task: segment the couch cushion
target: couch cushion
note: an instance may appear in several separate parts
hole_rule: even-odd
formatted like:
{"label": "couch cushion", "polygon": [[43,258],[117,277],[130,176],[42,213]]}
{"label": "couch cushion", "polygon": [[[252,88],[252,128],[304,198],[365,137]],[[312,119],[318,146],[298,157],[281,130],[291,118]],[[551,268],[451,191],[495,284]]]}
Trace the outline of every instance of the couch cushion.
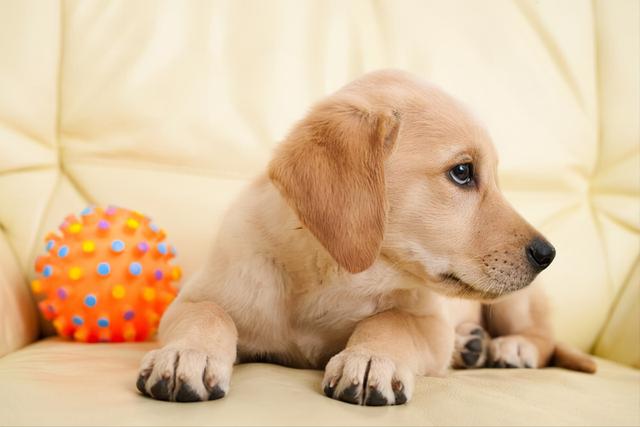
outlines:
{"label": "couch cushion", "polygon": [[[49,2],[42,8],[38,0],[0,3],[0,54],[12,60],[0,64],[0,221],[25,275],[41,248],[42,236],[66,215],[90,202],[120,204],[152,215],[179,247],[186,277],[202,262],[226,206],[243,182],[262,170],[273,148],[311,103],[365,72],[384,67],[404,68],[436,83],[469,104],[488,125],[500,154],[500,178],[508,197],[525,216],[548,236],[558,249],[557,260],[539,279],[550,295],[558,336],[585,350],[592,350],[604,331],[637,337],[640,305],[625,303],[636,292],[628,278],[639,260],[640,180],[638,134],[638,2],[585,2],[581,0],[524,2],[414,1],[313,1],[193,2],[173,1]],[[640,361],[639,340],[626,340],[623,349],[602,341],[598,354],[632,363]]]}
{"label": "couch cushion", "polygon": [[154,347],[153,343],[129,344],[85,344],[65,342],[57,338],[51,338],[31,345],[0,360],[0,401],[6,410],[0,411],[0,425],[320,425],[634,425],[640,424],[640,371],[599,359],[600,372],[594,376],[557,369],[529,370],[488,370],[454,371],[445,378],[419,378],[414,397],[408,405],[380,408],[353,406],[323,397],[319,386],[322,376],[321,371],[299,370],[264,364],[249,364],[236,367],[229,395],[220,401],[190,404],[159,402],[140,396],[135,387],[137,367],[144,353]]}

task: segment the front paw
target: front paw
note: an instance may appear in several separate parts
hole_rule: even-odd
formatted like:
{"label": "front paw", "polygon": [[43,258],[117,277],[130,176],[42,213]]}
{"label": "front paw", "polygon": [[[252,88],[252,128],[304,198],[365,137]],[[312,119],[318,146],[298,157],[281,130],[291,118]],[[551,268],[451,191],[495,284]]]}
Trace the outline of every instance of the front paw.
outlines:
{"label": "front paw", "polygon": [[489,347],[489,355],[488,366],[495,368],[534,368],[538,366],[538,350],[536,346],[525,337],[516,335],[498,337],[491,340]]}
{"label": "front paw", "polygon": [[472,369],[484,367],[488,356],[488,350],[491,340],[487,332],[479,325],[475,323],[470,322],[459,325],[456,329],[456,336],[454,346],[454,351],[452,357],[452,367],[456,369]]}
{"label": "front paw", "polygon": [[168,401],[187,402],[214,400],[224,397],[228,391],[233,363],[226,362],[215,356],[198,350],[168,347],[148,352],[143,359],[136,384],[139,391],[143,394],[158,400]]}
{"label": "front paw", "polygon": [[332,358],[326,366],[322,386],[325,394],[329,397],[353,404],[372,406],[397,405],[406,403],[411,398],[414,382],[414,376],[411,370],[388,357],[363,349],[352,348],[344,350]]}

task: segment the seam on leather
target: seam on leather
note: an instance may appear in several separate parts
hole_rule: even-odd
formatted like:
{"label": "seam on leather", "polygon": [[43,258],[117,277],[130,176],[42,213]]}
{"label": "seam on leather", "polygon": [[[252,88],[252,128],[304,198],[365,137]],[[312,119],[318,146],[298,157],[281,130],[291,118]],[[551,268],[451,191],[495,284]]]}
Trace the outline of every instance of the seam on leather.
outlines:
{"label": "seam on leather", "polygon": [[[609,259],[606,248],[606,242],[602,225],[598,216],[599,210],[595,205],[590,193],[588,196],[588,206],[590,213],[598,238],[598,248],[601,254],[603,260],[603,264],[606,276],[606,286],[609,296],[609,300],[607,303],[610,308],[616,298],[615,279],[614,281]],[[597,341],[599,330],[593,336],[593,340],[589,348],[591,352],[592,352]],[[610,317],[606,317],[600,326],[601,328],[608,323]]]}
{"label": "seam on leather", "polygon": [[[597,350],[601,343],[614,315],[617,311],[629,287],[634,285],[631,284],[640,263],[640,255],[638,255],[633,262],[623,281],[617,293],[609,305],[605,322],[603,324],[598,331],[594,342],[589,351],[592,354],[596,354]],[[603,354],[601,357],[605,357]]]}
{"label": "seam on leather", "polygon": [[57,168],[57,164],[34,164],[36,165],[20,166],[15,168],[7,169],[0,171],[0,176],[3,176],[11,174],[38,171],[50,169]]}
{"label": "seam on leather", "polygon": [[223,179],[244,181],[253,179],[257,176],[255,172],[244,175],[233,173],[209,170],[202,168],[196,168],[188,166],[184,166],[144,163],[145,164],[126,162],[91,159],[86,159],[76,163],[80,167],[96,164],[102,168],[115,168],[120,169],[125,168],[133,170],[148,171],[153,171],[162,173],[185,174],[196,176],[202,176],[214,178],[219,178]]}
{"label": "seam on leather", "polygon": [[59,40],[58,39],[59,46],[58,64],[56,80],[56,109],[55,126],[54,145],[56,153],[57,161],[59,168],[61,165],[60,135],[61,119],[62,93],[62,73],[64,57],[65,17],[64,19],[65,11],[65,4],[64,0],[59,0]]}
{"label": "seam on leather", "polygon": [[516,8],[530,27],[539,40],[551,62],[555,67],[560,79],[571,94],[580,110],[587,118],[591,118],[589,112],[591,105],[587,107],[587,101],[579,86],[575,83],[576,79],[574,73],[554,39],[545,29],[541,21],[534,12],[525,2],[519,1],[515,3]]}
{"label": "seam on leather", "polygon": [[[62,132],[63,84],[65,50],[66,12],[67,9],[65,0],[60,0],[60,15],[59,20],[60,24],[59,41],[59,56],[57,82],[56,113],[55,136],[55,144],[58,165],[61,175],[65,176],[71,185],[86,203],[95,204],[95,200],[83,186],[79,182],[75,177],[69,174],[65,166],[64,151],[62,145]],[[52,196],[55,197],[55,192]],[[45,210],[44,214],[48,213]],[[56,188],[58,190],[59,184]]]}

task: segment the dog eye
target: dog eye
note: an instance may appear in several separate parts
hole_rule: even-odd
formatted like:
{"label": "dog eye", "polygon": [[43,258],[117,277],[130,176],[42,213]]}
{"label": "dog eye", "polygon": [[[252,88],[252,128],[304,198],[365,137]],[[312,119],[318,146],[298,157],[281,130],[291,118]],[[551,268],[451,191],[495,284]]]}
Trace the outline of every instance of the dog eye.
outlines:
{"label": "dog eye", "polygon": [[449,175],[453,181],[457,184],[462,186],[466,186],[472,184],[474,179],[473,172],[473,165],[470,163],[466,163],[464,164],[460,164],[455,166],[449,171]]}

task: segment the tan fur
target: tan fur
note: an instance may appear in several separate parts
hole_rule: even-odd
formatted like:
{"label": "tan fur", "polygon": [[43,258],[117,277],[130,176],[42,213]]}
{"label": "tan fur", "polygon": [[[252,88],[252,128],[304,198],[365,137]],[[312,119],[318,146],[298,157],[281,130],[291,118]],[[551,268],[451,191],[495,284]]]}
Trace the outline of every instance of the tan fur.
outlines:
{"label": "tan fur", "polygon": [[[294,367],[325,368],[324,389],[329,396],[359,404],[395,404],[411,399],[414,375],[442,375],[452,364],[458,325],[481,324],[493,335],[486,357],[516,366],[546,366],[553,356],[555,347],[541,289],[529,285],[536,275],[526,260],[524,248],[538,233],[503,199],[496,181],[497,157],[487,132],[464,107],[440,90],[403,72],[383,71],[366,75],[319,103],[292,131],[276,152],[266,176],[259,177],[230,208],[206,266],[186,284],[161,323],[160,337],[166,347],[145,357],[137,387],[158,399],[181,400],[216,398],[227,392],[233,361],[272,361]],[[446,175],[455,164],[473,162],[478,180],[476,188],[459,188]],[[567,367],[590,371],[592,366],[578,356],[556,351],[556,358]]]}
{"label": "tan fur", "polygon": [[562,343],[559,343],[555,346],[552,363],[556,366],[572,370],[590,373],[595,373],[597,369],[595,361],[582,353]]}

